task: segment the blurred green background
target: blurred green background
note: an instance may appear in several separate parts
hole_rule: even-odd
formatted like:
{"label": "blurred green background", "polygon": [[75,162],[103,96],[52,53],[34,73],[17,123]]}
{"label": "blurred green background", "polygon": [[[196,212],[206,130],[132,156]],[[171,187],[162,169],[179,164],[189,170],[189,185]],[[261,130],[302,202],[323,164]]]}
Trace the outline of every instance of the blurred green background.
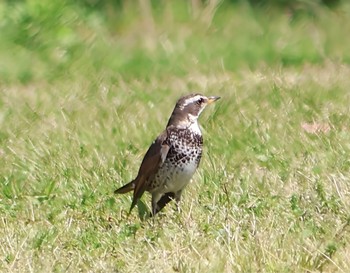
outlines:
{"label": "blurred green background", "polygon": [[346,63],[350,61],[348,48],[349,40],[349,3],[333,0],[312,0],[220,1],[152,1],[148,0],[136,1],[69,1],[29,0],[27,1],[1,1],[0,6],[1,23],[0,58],[0,81],[5,82],[15,82],[26,83],[39,80],[55,80],[69,76],[86,74],[103,73],[133,77],[145,77],[149,75],[186,74],[190,70],[198,70],[204,73],[220,70],[237,71],[243,68],[255,69],[264,63],[270,66],[298,66],[308,63],[321,63],[328,59]]}

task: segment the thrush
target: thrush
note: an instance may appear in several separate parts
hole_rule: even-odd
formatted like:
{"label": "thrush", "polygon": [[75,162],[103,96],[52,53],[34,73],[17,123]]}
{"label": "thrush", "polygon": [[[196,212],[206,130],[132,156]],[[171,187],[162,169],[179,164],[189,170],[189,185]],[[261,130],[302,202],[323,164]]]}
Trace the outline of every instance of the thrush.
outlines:
{"label": "thrush", "polygon": [[201,130],[198,123],[198,118],[207,105],[218,100],[221,97],[213,96],[209,97],[199,94],[191,94],[180,98],[177,102],[168,122],[166,128],[153,142],[146,153],[143,159],[137,175],[135,179],[115,191],[115,193],[122,194],[133,191],[133,199],[130,209],[130,213],[146,190],[152,195],[152,214],[153,216],[161,210],[166,204],[175,199],[177,203],[180,201],[183,189],[187,186],[199,165],[202,155],[203,138]]}

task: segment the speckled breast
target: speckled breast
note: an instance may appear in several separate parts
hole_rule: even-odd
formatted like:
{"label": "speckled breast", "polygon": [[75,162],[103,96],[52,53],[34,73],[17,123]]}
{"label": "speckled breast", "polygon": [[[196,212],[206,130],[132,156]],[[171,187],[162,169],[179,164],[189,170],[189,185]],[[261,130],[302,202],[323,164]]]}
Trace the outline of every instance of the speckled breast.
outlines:
{"label": "speckled breast", "polygon": [[169,134],[166,142],[170,147],[166,159],[161,167],[156,174],[149,186],[153,189],[159,190],[159,187],[163,187],[165,192],[175,192],[183,189],[189,182],[197,168],[201,159],[203,140],[203,136],[188,129],[173,129]]}

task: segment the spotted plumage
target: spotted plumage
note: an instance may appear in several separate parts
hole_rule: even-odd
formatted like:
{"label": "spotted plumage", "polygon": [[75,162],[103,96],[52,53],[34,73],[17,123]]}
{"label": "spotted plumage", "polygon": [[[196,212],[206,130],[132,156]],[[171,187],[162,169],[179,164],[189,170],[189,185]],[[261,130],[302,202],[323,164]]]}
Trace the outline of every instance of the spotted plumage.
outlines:
{"label": "spotted plumage", "polygon": [[203,140],[201,131],[198,124],[198,117],[207,105],[219,99],[219,97],[208,97],[198,94],[191,94],[180,98],[176,104],[165,130],[157,137],[148,150],[142,162],[137,176],[134,180],[115,191],[115,193],[125,193],[134,190],[133,201],[130,210],[131,211],[146,190],[152,194],[152,216],[158,212],[169,202],[173,199],[180,201],[181,195],[183,190],[187,185],[198,167],[201,159]]}

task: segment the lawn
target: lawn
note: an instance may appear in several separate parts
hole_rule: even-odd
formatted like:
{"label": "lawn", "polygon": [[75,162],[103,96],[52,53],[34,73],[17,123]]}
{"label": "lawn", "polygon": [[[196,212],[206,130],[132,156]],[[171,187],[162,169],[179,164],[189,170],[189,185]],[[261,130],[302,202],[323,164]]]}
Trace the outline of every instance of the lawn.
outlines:
{"label": "lawn", "polygon": [[[0,271],[5,272],[350,272],[350,132],[350,92],[350,5],[344,2],[330,8],[313,1],[297,1],[290,7],[252,6],[243,1],[209,1],[204,5],[192,0],[192,5],[184,1],[137,1],[75,1],[28,0],[24,1],[2,1],[0,5],[0,146]],[[178,97],[192,92],[221,96],[221,100],[207,108],[200,118],[205,146],[200,168],[183,194],[180,213],[172,202],[155,219],[140,219],[137,208],[128,216],[132,195],[114,195],[112,191],[135,177],[144,154],[152,141],[164,128]],[[145,206],[150,206],[150,196],[146,193],[142,199]]]}

